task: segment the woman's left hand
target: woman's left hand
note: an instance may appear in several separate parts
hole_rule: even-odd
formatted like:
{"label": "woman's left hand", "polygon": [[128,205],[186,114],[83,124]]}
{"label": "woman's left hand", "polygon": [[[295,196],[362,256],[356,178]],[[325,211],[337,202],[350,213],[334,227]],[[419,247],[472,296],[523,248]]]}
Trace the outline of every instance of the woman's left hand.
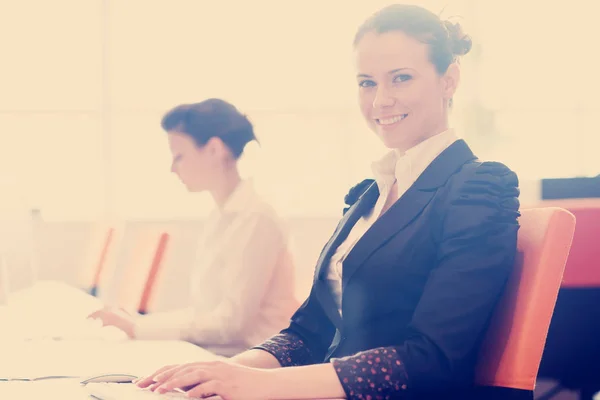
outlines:
{"label": "woman's left hand", "polygon": [[[175,366],[156,375],[153,379],[156,383],[151,385],[149,389],[161,393],[165,393],[177,389],[187,391],[188,396],[203,398],[214,396],[218,396],[225,400],[262,400],[270,398],[274,382],[271,378],[270,370],[245,367],[229,361],[215,361],[211,362],[200,362]],[[146,381],[142,379],[140,383]]]}
{"label": "woman's left hand", "polygon": [[135,323],[132,315],[123,310],[109,307],[106,307],[89,315],[88,318],[101,320],[104,326],[114,326],[126,333],[129,338],[135,338]]}

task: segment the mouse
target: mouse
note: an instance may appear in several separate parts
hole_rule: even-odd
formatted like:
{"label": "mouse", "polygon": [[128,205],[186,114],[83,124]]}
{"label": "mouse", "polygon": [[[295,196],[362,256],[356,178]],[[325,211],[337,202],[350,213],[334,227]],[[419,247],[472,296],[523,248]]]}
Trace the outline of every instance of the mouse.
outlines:
{"label": "mouse", "polygon": [[127,374],[106,374],[104,375],[100,375],[92,377],[80,382],[83,386],[89,383],[131,383],[139,377]]}

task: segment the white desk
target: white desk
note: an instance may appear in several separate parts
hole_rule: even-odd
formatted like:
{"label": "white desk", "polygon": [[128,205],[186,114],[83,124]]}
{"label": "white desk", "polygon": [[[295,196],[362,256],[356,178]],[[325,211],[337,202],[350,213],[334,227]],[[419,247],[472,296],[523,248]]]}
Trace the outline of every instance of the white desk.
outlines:
{"label": "white desk", "polygon": [[0,398],[5,399],[33,400],[44,399],[79,400],[90,400],[91,398],[84,387],[79,384],[79,380],[73,379],[59,379],[57,380],[52,380],[36,382],[0,382]]}
{"label": "white desk", "polygon": [[[166,365],[217,359],[220,357],[189,343],[164,341],[157,342],[143,341],[130,341],[118,343],[89,342],[85,343],[58,342],[54,343],[36,343],[30,346],[22,359],[12,359],[16,362],[5,365],[4,355],[2,359],[3,368],[7,369],[8,376],[18,377],[54,375],[81,376],[77,378],[66,378],[42,380],[29,382],[19,381],[0,382],[0,399],[37,399],[58,398],[67,400],[76,399],[90,399],[86,389],[79,384],[85,377],[113,373],[123,373],[144,376]],[[17,345],[13,354],[20,351]]]}
{"label": "white desk", "polygon": [[83,377],[112,373],[140,375],[147,375],[166,365],[221,359],[218,356],[192,344],[180,341],[141,341],[129,340],[120,342],[90,341],[41,341],[19,342],[3,342],[0,346],[0,379],[29,379],[47,376],[66,376]]}
{"label": "white desk", "polygon": [[[72,376],[77,378],[41,380],[31,382],[15,381],[0,381],[0,399],[35,399],[40,398],[89,399],[88,392],[78,383],[87,377],[105,374],[120,373],[144,376],[166,365],[213,360],[222,358],[195,345],[181,341],[144,341],[130,340],[109,331],[108,340],[101,335],[76,339],[70,336],[68,330],[76,326],[101,305],[95,298],[65,284],[54,282],[41,282],[33,287],[14,294],[0,311],[0,379],[35,378],[46,376]],[[43,339],[62,336],[63,340]]]}
{"label": "white desk", "polygon": [[[102,301],[78,289],[61,282],[47,281],[41,281],[30,287],[10,294],[5,305],[0,308],[0,321],[2,326],[7,328],[0,331],[0,340],[16,340],[29,338],[60,337],[80,337],[85,336],[99,338],[103,335],[107,338],[125,339],[126,335],[115,328],[109,329],[101,329],[101,322],[88,320],[85,318],[91,313],[103,307]],[[86,335],[82,334],[87,330]]]}
{"label": "white desk", "polygon": [[[114,331],[104,330],[102,334],[76,339],[69,329],[80,329],[85,317],[103,305],[99,300],[63,283],[57,282],[40,282],[34,286],[11,295],[6,306],[0,307],[0,378],[37,378],[45,376],[77,376],[77,378],[65,378],[31,381],[0,381],[0,399],[18,399],[35,400],[39,399],[90,400],[89,392],[79,383],[86,378],[106,374],[130,374],[138,376],[145,376],[167,365],[224,359],[206,350],[184,341],[147,341],[129,340]],[[63,340],[50,340],[49,337],[63,337]]]}

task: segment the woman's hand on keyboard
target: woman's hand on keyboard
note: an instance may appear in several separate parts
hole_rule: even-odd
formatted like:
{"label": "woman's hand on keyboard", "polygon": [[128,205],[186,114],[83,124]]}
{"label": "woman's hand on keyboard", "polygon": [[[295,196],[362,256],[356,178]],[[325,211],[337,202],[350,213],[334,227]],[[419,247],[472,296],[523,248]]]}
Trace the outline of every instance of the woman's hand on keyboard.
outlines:
{"label": "woman's hand on keyboard", "polygon": [[163,367],[147,377],[143,377],[135,380],[132,382],[141,388],[146,388],[156,383],[156,377],[162,374],[170,371],[174,372],[179,365],[168,365]]}
{"label": "woman's hand on keyboard", "polygon": [[273,385],[270,370],[251,368],[226,361],[215,361],[211,362],[203,362],[166,367],[156,372],[149,377],[140,379],[136,384],[141,387],[149,387],[153,392],[164,393],[177,389],[186,390],[189,396],[203,398],[217,395],[226,400],[262,400],[270,398],[270,389]]}

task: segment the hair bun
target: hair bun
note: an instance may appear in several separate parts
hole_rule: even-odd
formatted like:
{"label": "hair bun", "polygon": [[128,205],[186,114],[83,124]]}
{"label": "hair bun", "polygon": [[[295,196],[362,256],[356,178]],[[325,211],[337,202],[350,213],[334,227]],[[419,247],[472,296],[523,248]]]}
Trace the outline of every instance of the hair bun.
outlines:
{"label": "hair bun", "polygon": [[460,24],[448,21],[444,21],[444,25],[448,31],[450,42],[451,49],[452,53],[456,56],[462,56],[468,54],[472,47],[472,42],[471,37],[464,33]]}

